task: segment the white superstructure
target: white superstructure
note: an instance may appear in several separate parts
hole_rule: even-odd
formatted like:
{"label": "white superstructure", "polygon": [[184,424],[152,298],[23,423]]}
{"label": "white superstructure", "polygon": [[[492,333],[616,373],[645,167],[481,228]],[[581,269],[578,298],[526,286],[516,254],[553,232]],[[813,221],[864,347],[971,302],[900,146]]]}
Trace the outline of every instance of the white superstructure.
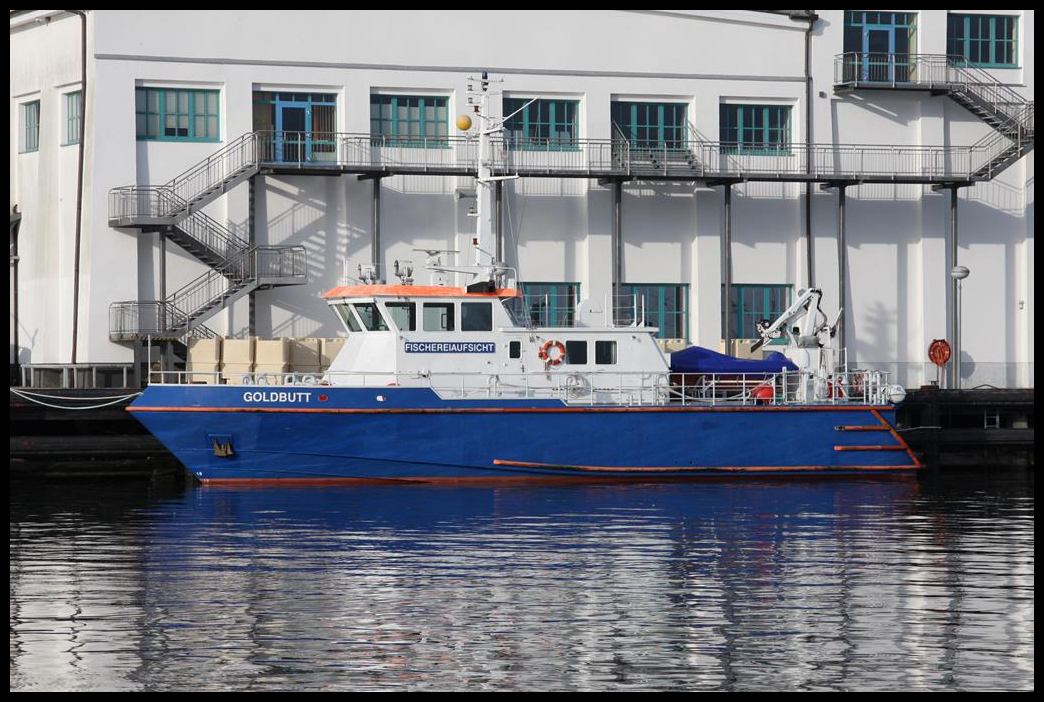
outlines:
{"label": "white superstructure", "polygon": [[[811,35],[811,100],[806,96],[806,20],[757,11],[406,11],[113,11],[88,11],[88,67],[78,361],[131,362],[134,343],[110,340],[112,302],[162,300],[215,268],[171,239],[136,226],[111,226],[114,188],[164,184],[260,129],[284,136],[252,142],[286,167],[246,171],[201,205],[204,214],[244,246],[222,260],[251,263],[249,284],[219,275],[232,294],[199,323],[222,335],[335,336],[339,330],[319,294],[343,283],[344,264],[378,264],[377,277],[390,280],[393,262],[423,259],[416,249],[445,251],[445,267],[472,265],[473,213],[501,221],[503,261],[538,298],[556,315],[581,300],[643,294],[650,322],[664,336],[719,349],[722,336],[724,188],[712,179],[576,177],[593,162],[631,174],[671,168],[671,143],[683,143],[696,168],[739,161],[745,170],[802,171],[801,158],[853,174],[961,172],[967,148],[994,134],[994,128],[953,99],[924,90],[834,90],[847,76],[837,57],[852,50],[902,38],[910,55],[944,55],[954,48],[954,35],[984,16],[995,61],[1010,44],[1012,55],[982,69],[1028,101],[1034,94],[1034,11],[915,10],[850,17],[845,11],[820,10]],[[847,293],[839,294],[837,193],[811,185],[812,276],[808,268],[805,183],[737,179],[731,188],[731,283],[738,292],[732,334],[745,338],[734,351],[749,348],[757,318],[775,317],[811,285],[823,289],[831,319],[842,305],[850,365],[890,370],[895,381],[913,387],[936,377],[925,353],[932,339],[951,338],[950,192],[926,185],[867,182],[846,187]],[[80,80],[80,19],[62,11],[26,11],[11,15],[10,202],[20,213],[19,258],[18,360],[26,364],[70,361],[77,148],[66,138]],[[1033,151],[1029,151],[993,176],[959,189],[958,262],[972,271],[962,284],[964,385],[1033,386]],[[474,178],[452,171],[468,157],[455,124],[483,70],[496,80],[489,117],[501,117],[535,100],[521,115],[529,145],[492,147],[493,176],[543,167],[572,171],[571,177],[525,177],[501,181],[500,212],[477,207]],[[248,252],[248,246],[303,247],[303,284],[279,288],[286,248]],[[728,150],[726,129],[745,129],[770,143],[785,132],[786,148]],[[390,120],[416,140],[380,141]],[[662,155],[641,141],[651,128],[666,147]],[[327,153],[340,172],[320,171]],[[418,167],[407,174],[388,174],[404,164]],[[476,47],[473,35],[496,38]]]}

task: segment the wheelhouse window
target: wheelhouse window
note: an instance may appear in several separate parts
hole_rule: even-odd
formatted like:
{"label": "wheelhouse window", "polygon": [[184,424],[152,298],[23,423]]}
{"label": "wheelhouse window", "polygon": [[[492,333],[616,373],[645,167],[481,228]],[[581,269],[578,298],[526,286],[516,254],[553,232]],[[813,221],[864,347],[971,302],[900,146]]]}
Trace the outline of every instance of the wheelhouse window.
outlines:
{"label": "wheelhouse window", "polygon": [[686,134],[687,128],[686,105],[677,103],[635,102],[621,102],[612,102],[611,115],[614,128],[614,137],[621,136],[627,140],[633,149],[656,151],[683,151],[686,147]]}
{"label": "wheelhouse window", "polygon": [[750,155],[791,155],[791,107],[783,105],[765,105],[721,104],[720,109],[720,138],[723,153]]}
{"label": "wheelhouse window", "polygon": [[963,57],[969,64],[983,67],[1012,68],[1017,67],[1017,34],[1018,16],[967,14],[951,13],[948,17],[947,40],[947,55]]}
{"label": "wheelhouse window", "polygon": [[219,90],[193,90],[146,88],[136,88],[136,127],[138,140],[189,141],[219,141]]}
{"label": "wheelhouse window", "polygon": [[331,306],[342,321],[349,332],[361,332],[361,327],[349,307],[347,303],[338,303]]}
{"label": "wheelhouse window", "polygon": [[688,339],[688,284],[668,285],[622,284],[621,289],[622,299],[618,299],[614,308],[614,318],[617,324],[630,324],[638,317],[644,315],[645,325],[658,328],[657,337]]}
{"label": "wheelhouse window", "polygon": [[574,100],[527,99],[523,98],[503,98],[503,115],[510,116],[505,123],[505,138],[509,149],[515,150],[554,151],[575,150],[579,148],[578,139],[578,124],[579,102]]}
{"label": "wheelhouse window", "polygon": [[523,301],[530,323],[535,326],[573,326],[580,289],[580,283],[552,283],[535,282],[522,284]]}
{"label": "wheelhouse window", "polygon": [[448,96],[393,95],[371,94],[370,99],[371,125],[371,136],[381,138],[385,145],[430,148],[448,148],[449,121],[448,116]]}
{"label": "wheelhouse window", "polygon": [[461,302],[461,331],[491,331],[493,327],[492,302]]}
{"label": "wheelhouse window", "polygon": [[416,331],[416,303],[392,302],[387,302],[385,307],[393,323],[398,330],[403,331]]}
{"label": "wheelhouse window", "polygon": [[355,303],[354,307],[364,327],[369,331],[388,331],[389,327],[384,319],[375,303]]}
{"label": "wheelhouse window", "polygon": [[604,341],[600,340],[595,342],[595,361],[596,365],[617,364],[617,341]]}
{"label": "wheelhouse window", "polygon": [[454,305],[451,303],[424,303],[423,308],[423,331],[453,331],[455,327],[454,324]]}
{"label": "wheelhouse window", "polygon": [[39,148],[40,118],[40,101],[36,100],[27,103],[23,103],[20,110],[22,123],[20,133],[20,153],[36,152]]}
{"label": "wheelhouse window", "polygon": [[[763,320],[774,321],[786,310],[790,303],[791,285],[733,284],[729,296],[730,322],[735,338],[748,339],[758,339],[757,323]],[[724,338],[724,324],[722,325],[722,335]]]}
{"label": "wheelhouse window", "polygon": [[570,365],[586,365],[588,362],[588,341],[566,341],[566,363]]}

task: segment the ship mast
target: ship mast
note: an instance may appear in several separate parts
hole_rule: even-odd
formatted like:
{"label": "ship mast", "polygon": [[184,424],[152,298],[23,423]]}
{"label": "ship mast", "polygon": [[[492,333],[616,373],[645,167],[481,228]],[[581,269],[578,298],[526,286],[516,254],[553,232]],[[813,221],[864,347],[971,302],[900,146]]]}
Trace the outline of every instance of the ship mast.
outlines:
{"label": "ship mast", "polygon": [[[475,117],[474,124],[470,115],[461,115],[457,121],[457,127],[463,131],[469,131],[473,125],[478,128],[474,134],[478,143],[476,189],[476,207],[473,215],[476,219],[475,233],[472,241],[474,252],[473,265],[457,266],[443,266],[434,254],[441,253],[429,251],[428,268],[437,273],[454,273],[469,276],[467,286],[483,286],[491,290],[496,289],[510,270],[503,263],[496,260],[493,238],[493,191],[498,181],[513,180],[520,176],[493,176],[493,159],[492,136],[503,132],[503,126],[507,118],[494,118],[490,116],[490,80],[487,72],[483,71],[480,78],[469,77],[468,90],[468,103]],[[479,90],[474,89],[476,79],[479,84]]]}

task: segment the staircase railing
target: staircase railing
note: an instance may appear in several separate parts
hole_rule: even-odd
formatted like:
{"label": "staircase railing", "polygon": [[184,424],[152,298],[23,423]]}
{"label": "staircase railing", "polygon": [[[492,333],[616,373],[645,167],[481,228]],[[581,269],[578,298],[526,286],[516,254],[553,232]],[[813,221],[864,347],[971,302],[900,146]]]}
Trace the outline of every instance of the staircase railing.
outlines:
{"label": "staircase railing", "polygon": [[147,336],[166,337],[192,336],[212,338],[216,333],[199,323],[200,319],[219,308],[231,297],[264,284],[287,283],[293,280],[304,282],[306,273],[304,246],[253,246],[221,265],[206,272],[188,283],[161,301],[134,301],[113,303],[110,307],[110,336],[123,340]]}

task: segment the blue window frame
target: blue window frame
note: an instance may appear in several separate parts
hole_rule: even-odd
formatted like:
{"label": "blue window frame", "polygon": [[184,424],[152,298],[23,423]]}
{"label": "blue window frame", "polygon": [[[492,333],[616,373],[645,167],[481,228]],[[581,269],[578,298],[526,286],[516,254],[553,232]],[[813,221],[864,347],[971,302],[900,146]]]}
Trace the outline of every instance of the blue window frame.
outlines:
{"label": "blue window frame", "polygon": [[680,151],[686,149],[687,133],[686,105],[677,103],[633,102],[613,102],[611,108],[611,116],[613,123],[630,143],[633,148],[639,149]]}
{"label": "blue window frame", "polygon": [[505,136],[508,148],[515,150],[564,151],[578,149],[578,121],[579,101],[538,99],[532,102],[528,99],[518,98],[503,98],[503,114],[511,117],[505,121]]}
{"label": "blue window frame", "polygon": [[791,155],[791,106],[723,104],[720,107],[720,139],[723,153],[754,155]]}
{"label": "blue window frame", "polygon": [[370,99],[371,121],[371,135],[385,137],[385,142],[397,146],[407,146],[441,148],[448,148],[449,121],[448,116],[448,97],[440,96],[393,95],[373,94]]}
{"label": "blue window frame", "polygon": [[948,17],[947,42],[947,54],[952,57],[962,57],[971,65],[990,68],[1017,68],[1017,38],[1018,16],[966,14],[951,13]]}
{"label": "blue window frame", "polygon": [[[730,325],[734,338],[747,339],[759,339],[756,327],[758,322],[762,320],[775,321],[790,305],[791,285],[765,284],[732,284],[729,297]],[[724,316],[723,314],[722,337],[724,337]]]}
{"label": "blue window frame", "polygon": [[136,88],[136,128],[138,140],[178,141],[194,141],[215,142],[220,140],[220,123],[219,91],[154,88]]}
{"label": "blue window frame", "polygon": [[569,282],[560,283],[544,282],[521,283],[524,305],[529,323],[535,326],[573,326],[575,314],[581,284]]}
{"label": "blue window frame", "polygon": [[253,95],[253,130],[263,132],[263,159],[267,161],[286,162],[330,162],[336,160],[336,95],[329,93],[314,93],[255,91]]}
{"label": "blue window frame", "polygon": [[688,339],[688,284],[632,284],[626,283],[621,286],[621,294],[626,297],[617,304],[618,312],[614,316],[618,322],[627,323],[627,318],[621,318],[620,313],[633,308],[636,297],[639,315],[644,309],[645,325],[658,328],[657,337]]}
{"label": "blue window frame", "polygon": [[867,82],[908,82],[914,66],[909,57],[916,52],[916,14],[884,11],[846,11],[843,44],[845,55],[844,80]]}
{"label": "blue window frame", "polygon": [[62,145],[74,145],[80,143],[80,128],[83,111],[82,108],[82,91],[75,91],[64,95],[63,102],[63,124],[64,124]]}
{"label": "blue window frame", "polygon": [[21,104],[21,114],[22,126],[20,140],[20,152],[25,153],[36,152],[39,148],[40,120],[40,101],[37,100]]}

